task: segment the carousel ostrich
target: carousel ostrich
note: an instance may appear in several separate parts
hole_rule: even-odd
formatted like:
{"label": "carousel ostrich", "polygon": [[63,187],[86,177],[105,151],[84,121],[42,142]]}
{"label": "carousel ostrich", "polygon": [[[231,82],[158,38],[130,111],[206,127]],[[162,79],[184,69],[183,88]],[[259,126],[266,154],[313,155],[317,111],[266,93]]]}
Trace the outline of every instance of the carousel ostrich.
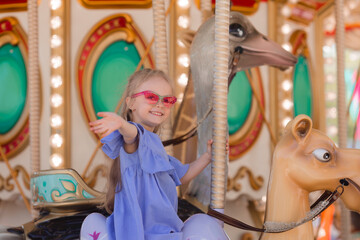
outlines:
{"label": "carousel ostrich", "polygon": [[[282,47],[257,31],[247,18],[238,12],[231,12],[229,22],[229,51],[230,49],[228,72],[228,86],[237,72],[266,64],[281,69],[285,69],[295,65],[297,61],[296,57],[282,48]],[[195,36],[190,50],[191,60],[191,71],[194,84],[197,118],[202,119],[212,107],[212,103],[211,94],[213,86],[213,65],[215,50],[214,51],[215,31],[215,18],[213,17],[206,21],[203,25],[201,25]],[[196,198],[205,205],[209,205],[210,189],[210,167],[207,167],[191,184],[188,189],[188,194]],[[198,129],[198,154],[200,155],[206,151],[206,139],[211,139],[212,119],[212,113],[202,123]]]}

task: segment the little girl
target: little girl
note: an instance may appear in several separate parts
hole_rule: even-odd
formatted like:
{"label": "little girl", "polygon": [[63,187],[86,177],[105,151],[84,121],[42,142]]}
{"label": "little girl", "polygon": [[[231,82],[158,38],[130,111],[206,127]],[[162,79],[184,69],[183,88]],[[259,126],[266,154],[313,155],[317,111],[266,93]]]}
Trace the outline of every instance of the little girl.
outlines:
{"label": "little girl", "polygon": [[177,215],[177,195],[176,186],[189,182],[203,170],[211,162],[211,150],[212,140],[208,141],[207,152],[191,163],[184,165],[178,160],[167,154],[158,135],[154,134],[170,115],[171,108],[177,100],[173,93],[168,77],[160,70],[144,69],[134,73],[129,79],[124,95],[125,103],[121,111],[121,116],[110,112],[101,112],[97,115],[103,118],[90,123],[92,131],[102,136],[103,150],[110,158],[115,159],[111,167],[109,185],[104,206],[111,215],[106,219],[106,226],[109,239],[124,240],[181,240],[183,223]]}

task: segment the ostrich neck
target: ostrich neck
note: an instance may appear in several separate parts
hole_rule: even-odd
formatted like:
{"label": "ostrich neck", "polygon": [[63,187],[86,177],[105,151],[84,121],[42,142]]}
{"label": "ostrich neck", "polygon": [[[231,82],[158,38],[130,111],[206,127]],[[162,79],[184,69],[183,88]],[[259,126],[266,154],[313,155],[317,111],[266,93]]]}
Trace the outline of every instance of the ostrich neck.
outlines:
{"label": "ostrich neck", "polygon": [[[304,218],[310,209],[308,200],[309,194],[308,192],[300,188],[285,174],[286,170],[279,167],[272,167],[277,170],[270,175],[272,175],[269,182],[267,201],[267,207],[266,211],[265,222],[280,222],[284,223],[297,222]],[[307,222],[291,230],[281,233],[270,233],[262,235],[261,240],[314,240],[313,231],[311,222]]]}

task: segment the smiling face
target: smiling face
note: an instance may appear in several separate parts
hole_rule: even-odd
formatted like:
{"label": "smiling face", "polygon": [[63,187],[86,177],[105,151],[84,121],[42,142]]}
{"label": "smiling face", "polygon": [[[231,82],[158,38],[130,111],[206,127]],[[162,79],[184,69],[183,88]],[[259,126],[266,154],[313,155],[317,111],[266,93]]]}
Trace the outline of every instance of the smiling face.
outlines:
{"label": "smiling face", "polygon": [[[132,113],[133,121],[142,125],[146,130],[152,131],[169,117],[171,108],[165,106],[160,99],[156,104],[151,104],[146,100],[144,94],[133,98],[129,97],[126,100],[126,101],[130,109],[132,109]],[[151,91],[161,96],[172,96],[172,89],[170,85],[166,80],[159,76],[153,76],[143,83],[137,87],[135,93],[146,91]]]}

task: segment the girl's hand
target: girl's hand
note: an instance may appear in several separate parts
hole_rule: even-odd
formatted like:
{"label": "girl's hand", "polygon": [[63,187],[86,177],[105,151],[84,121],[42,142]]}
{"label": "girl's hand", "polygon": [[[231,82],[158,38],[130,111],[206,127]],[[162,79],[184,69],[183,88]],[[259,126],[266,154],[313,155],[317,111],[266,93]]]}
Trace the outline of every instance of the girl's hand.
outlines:
{"label": "girl's hand", "polygon": [[[207,152],[209,155],[211,159],[212,150],[212,147],[213,141],[211,138],[209,141],[208,139],[207,146]],[[228,155],[229,149],[229,142],[227,139],[226,146],[226,152]]]}
{"label": "girl's hand", "polygon": [[89,123],[90,127],[90,130],[97,134],[98,134],[102,137],[104,137],[108,135],[112,132],[122,127],[125,120],[114,112],[100,112],[97,114],[99,117],[103,117],[104,118]]}

